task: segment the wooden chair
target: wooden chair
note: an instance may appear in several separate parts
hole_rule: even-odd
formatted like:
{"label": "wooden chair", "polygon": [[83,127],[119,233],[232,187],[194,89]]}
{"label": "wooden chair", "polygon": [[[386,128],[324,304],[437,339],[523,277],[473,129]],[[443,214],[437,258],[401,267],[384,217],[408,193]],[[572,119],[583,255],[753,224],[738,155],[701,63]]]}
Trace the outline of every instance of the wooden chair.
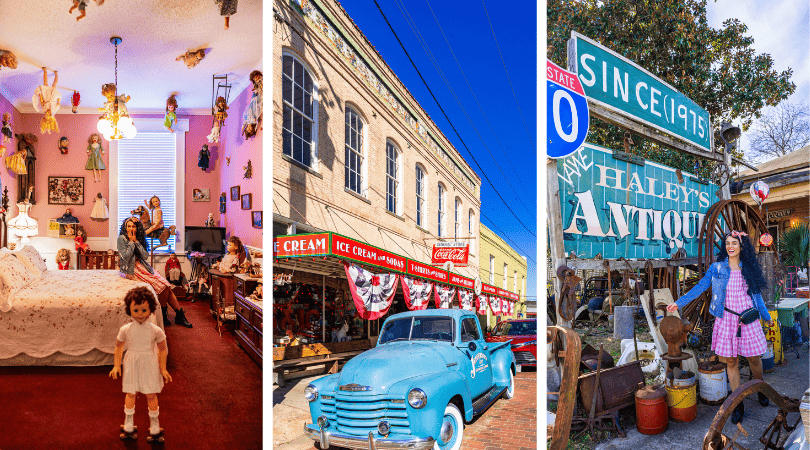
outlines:
{"label": "wooden chair", "polygon": [[86,270],[113,270],[117,268],[118,253],[114,250],[108,250],[106,251],[86,251],[78,255],[79,264],[77,264],[77,269]]}

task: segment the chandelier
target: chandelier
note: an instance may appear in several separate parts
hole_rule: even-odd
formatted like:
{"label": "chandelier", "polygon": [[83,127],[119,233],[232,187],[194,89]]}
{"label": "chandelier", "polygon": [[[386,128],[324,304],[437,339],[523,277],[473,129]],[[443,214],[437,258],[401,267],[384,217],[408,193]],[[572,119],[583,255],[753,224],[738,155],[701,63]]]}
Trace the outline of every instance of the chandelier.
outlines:
{"label": "chandelier", "polygon": [[97,126],[97,130],[109,141],[125,138],[129,139],[134,138],[137,132],[124,104],[129,98],[120,99],[117,90],[117,69],[118,65],[117,52],[118,45],[122,42],[122,38],[115,36],[110,38],[110,42],[115,45],[115,79],[114,90],[111,97],[108,95],[106,104]]}

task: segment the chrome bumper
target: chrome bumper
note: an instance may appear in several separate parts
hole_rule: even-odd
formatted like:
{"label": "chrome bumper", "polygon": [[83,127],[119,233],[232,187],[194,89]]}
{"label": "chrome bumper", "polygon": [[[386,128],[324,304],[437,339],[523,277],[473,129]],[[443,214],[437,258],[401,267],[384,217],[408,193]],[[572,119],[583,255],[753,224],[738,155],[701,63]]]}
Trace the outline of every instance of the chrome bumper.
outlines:
{"label": "chrome bumper", "polygon": [[319,428],[314,425],[305,425],[305,431],[308,436],[315,441],[319,442],[322,449],[328,449],[332,445],[353,449],[364,450],[408,449],[419,450],[429,450],[433,448],[434,444],[434,438],[423,438],[393,439],[375,438],[371,432],[367,437],[362,437],[340,433],[333,431],[329,431]]}

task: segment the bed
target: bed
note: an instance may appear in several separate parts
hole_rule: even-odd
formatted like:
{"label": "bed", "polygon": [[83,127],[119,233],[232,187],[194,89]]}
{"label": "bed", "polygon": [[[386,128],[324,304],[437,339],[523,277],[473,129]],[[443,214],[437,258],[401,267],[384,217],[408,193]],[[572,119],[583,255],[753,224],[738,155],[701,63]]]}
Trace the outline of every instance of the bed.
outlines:
{"label": "bed", "polygon": [[[123,298],[130,289],[139,286],[151,288],[145,283],[120,277],[117,270],[45,270],[44,262],[37,262],[38,253],[33,247],[27,246],[17,251],[0,250],[0,366],[57,365],[90,366],[112,364],[117,333],[121,326],[132,321],[126,314]],[[0,224],[4,229],[0,236],[3,241],[1,248],[6,247],[5,217],[0,213]],[[149,320],[163,328],[162,314],[153,314]]]}

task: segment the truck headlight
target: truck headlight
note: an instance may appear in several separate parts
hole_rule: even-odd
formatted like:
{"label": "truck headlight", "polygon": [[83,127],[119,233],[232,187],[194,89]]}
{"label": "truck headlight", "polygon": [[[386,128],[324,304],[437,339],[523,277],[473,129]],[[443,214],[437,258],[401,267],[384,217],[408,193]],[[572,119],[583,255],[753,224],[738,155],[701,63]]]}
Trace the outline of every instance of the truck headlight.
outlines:
{"label": "truck headlight", "polygon": [[320,428],[328,428],[329,424],[327,417],[322,415],[317,418],[317,423]]}
{"label": "truck headlight", "polygon": [[380,435],[384,436],[388,436],[390,432],[390,426],[388,422],[384,420],[378,423],[378,431]]}
{"label": "truck headlight", "polygon": [[416,409],[420,409],[427,405],[427,396],[423,390],[415,388],[408,392],[408,402],[412,407]]}
{"label": "truck headlight", "polygon": [[305,399],[309,402],[313,402],[318,399],[318,391],[317,389],[314,385],[310,384],[305,388],[304,395]]}

